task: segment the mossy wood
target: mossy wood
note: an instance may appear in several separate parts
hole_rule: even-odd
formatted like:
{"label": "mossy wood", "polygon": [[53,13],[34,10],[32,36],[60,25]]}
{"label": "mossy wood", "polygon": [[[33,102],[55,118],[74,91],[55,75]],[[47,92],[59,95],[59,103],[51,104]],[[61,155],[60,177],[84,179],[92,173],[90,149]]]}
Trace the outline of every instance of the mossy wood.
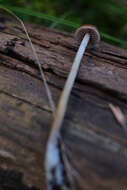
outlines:
{"label": "mossy wood", "polygon": [[[76,183],[75,184],[76,189],[91,190],[104,190],[108,189],[113,190],[126,190],[127,184],[127,132],[118,124],[109,108],[109,103],[119,106],[125,115],[127,115],[127,51],[123,49],[107,44],[102,41],[96,50],[88,50],[82,60],[76,82],[72,92],[63,126],[63,140],[65,144],[66,151]],[[45,149],[53,118],[43,83],[41,80],[39,71],[29,43],[22,29],[13,23],[8,22],[5,28],[0,29],[0,171],[12,170],[22,173],[23,177],[23,183],[29,187],[33,186],[41,190],[45,190],[45,182],[44,159]],[[35,25],[26,24],[29,33],[38,55],[56,105],[69,72],[78,47],[73,35],[52,30]],[[6,189],[1,183],[1,188]]]}

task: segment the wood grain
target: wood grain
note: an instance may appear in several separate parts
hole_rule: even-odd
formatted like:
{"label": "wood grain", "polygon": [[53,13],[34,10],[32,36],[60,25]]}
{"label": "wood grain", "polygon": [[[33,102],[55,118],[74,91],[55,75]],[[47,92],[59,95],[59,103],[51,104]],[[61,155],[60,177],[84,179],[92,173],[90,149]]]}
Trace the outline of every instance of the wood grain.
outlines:
{"label": "wood grain", "polygon": [[[116,121],[108,105],[110,103],[119,106],[125,115],[127,115],[127,51],[123,49],[107,44],[102,41],[98,49],[87,51],[82,61],[77,79],[71,95],[66,116],[63,126],[63,138],[66,148],[66,152],[72,168],[72,172],[74,176],[76,189],[91,190],[95,190],[99,189],[104,190],[125,190],[127,185],[127,133],[119,125]],[[22,173],[24,183],[30,187],[34,186],[39,189],[46,190],[45,183],[44,158],[46,142],[49,134],[52,121],[52,115],[47,98],[44,86],[41,80],[39,71],[29,43],[22,29],[14,23],[8,21],[4,30],[0,30],[0,168],[9,169],[13,169]],[[57,103],[77,50],[78,46],[72,34],[64,33],[35,25],[27,24],[26,25],[38,55],[52,93],[55,104]]]}

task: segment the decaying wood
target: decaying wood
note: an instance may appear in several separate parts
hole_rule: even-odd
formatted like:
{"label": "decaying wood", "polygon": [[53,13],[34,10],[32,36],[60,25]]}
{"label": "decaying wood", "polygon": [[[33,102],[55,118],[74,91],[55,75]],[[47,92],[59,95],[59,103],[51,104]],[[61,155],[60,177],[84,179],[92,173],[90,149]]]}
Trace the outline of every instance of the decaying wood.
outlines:
{"label": "decaying wood", "polygon": [[[69,103],[68,108],[63,127],[63,135],[66,151],[73,175],[76,182],[75,185],[76,189],[91,190],[104,190],[108,189],[113,190],[126,190],[127,184],[127,133],[116,121],[109,107],[109,103],[119,107],[126,116],[127,112],[127,51],[102,42],[97,50],[88,50],[82,61],[77,80],[72,92]],[[33,186],[37,189],[46,190],[45,183],[44,158],[45,148],[52,121],[52,115],[47,98],[44,86],[40,78],[40,74],[36,65],[34,57],[29,43],[22,29],[13,23],[8,22],[5,28],[0,31],[0,169],[8,170],[12,169],[23,174],[23,183],[29,187]],[[50,88],[53,95],[54,102],[57,103],[59,97],[67,76],[70,70],[78,46],[72,35],[52,30],[38,26],[27,24],[27,28],[38,55],[47,79]]]}

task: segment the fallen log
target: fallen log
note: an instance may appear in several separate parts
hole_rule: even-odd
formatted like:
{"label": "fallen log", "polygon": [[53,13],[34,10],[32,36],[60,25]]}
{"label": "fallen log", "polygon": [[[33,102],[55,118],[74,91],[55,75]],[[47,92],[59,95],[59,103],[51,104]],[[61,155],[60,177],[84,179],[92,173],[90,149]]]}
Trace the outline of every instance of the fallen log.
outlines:
{"label": "fallen log", "polygon": [[[120,107],[126,117],[127,111],[127,87],[126,83],[127,77],[127,51],[123,49],[107,44],[102,41],[96,50],[88,50],[83,59],[80,67],[78,76],[71,95],[63,127],[63,137],[69,162],[71,167],[71,171],[74,178],[76,189],[81,189],[94,190],[99,189],[104,190],[108,189],[113,190],[126,189],[127,183],[127,166],[126,162],[127,156],[127,133],[119,124],[115,119],[109,107],[109,103]],[[29,43],[24,33],[22,28],[14,23],[8,21],[5,28],[0,29],[0,189],[5,190],[15,186],[18,189],[38,189],[45,190],[45,178],[44,161],[45,149],[52,122],[52,114],[47,97],[44,86],[39,73],[35,58],[32,51]],[[34,45],[52,93],[54,101],[56,105],[71,67],[78,45],[73,36],[68,33],[64,33],[46,28],[36,25],[26,24],[29,34]]]}

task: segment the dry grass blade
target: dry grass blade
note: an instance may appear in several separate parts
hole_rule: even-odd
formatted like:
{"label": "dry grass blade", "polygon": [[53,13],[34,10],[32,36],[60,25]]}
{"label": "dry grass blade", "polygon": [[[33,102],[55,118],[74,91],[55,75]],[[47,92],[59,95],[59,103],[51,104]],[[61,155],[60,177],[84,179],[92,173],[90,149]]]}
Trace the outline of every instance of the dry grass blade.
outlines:
{"label": "dry grass blade", "polygon": [[43,71],[39,60],[35,49],[31,40],[31,38],[30,38],[26,28],[22,20],[12,12],[6,8],[0,5],[0,8],[4,10],[10,14],[18,20],[23,28],[25,33],[27,37],[29,42],[30,42],[31,47],[36,60],[36,64],[38,65],[42,80],[43,80],[45,87],[46,91],[50,106],[52,110],[52,111],[54,115],[55,110],[55,106],[54,102],[52,98],[52,95],[47,83],[46,78]]}

